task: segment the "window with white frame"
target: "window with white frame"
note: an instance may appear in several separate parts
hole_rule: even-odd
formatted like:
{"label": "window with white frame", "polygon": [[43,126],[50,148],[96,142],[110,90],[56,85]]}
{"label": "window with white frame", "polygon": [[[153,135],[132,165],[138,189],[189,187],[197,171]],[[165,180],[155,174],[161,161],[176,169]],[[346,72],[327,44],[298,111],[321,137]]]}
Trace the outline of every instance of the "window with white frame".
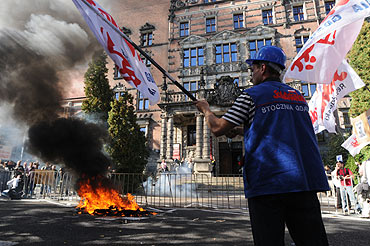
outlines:
{"label": "window with white frame", "polygon": [[244,18],[242,13],[238,13],[240,14],[235,14],[233,15],[234,29],[239,29],[244,27]]}
{"label": "window with white frame", "polygon": [[144,133],[145,137],[147,134],[147,127],[145,126],[140,126],[140,131]]}
{"label": "window with white frame", "polygon": [[328,15],[330,11],[334,8],[335,4],[335,1],[325,1],[325,9],[326,15]]}
{"label": "window with white frame", "polygon": [[139,90],[138,93],[138,110],[148,110],[149,108],[149,102],[148,98],[144,98],[141,92]]}
{"label": "window with white frame", "polygon": [[263,22],[264,25],[273,24],[273,20],[272,9],[265,9],[267,10],[262,10],[262,14]]}
{"label": "window with white frame", "polygon": [[[188,82],[183,82],[183,85],[186,90],[193,93],[191,94],[195,97],[196,97],[196,93],[195,93],[197,90],[197,82],[195,81],[192,81]],[[189,99],[186,95],[185,99],[187,100]]]}
{"label": "window with white frame", "polygon": [[272,43],[271,39],[258,39],[260,40],[255,40],[249,41],[249,46],[250,58],[254,58],[256,55],[259,49],[264,46],[269,45],[269,47]]}
{"label": "window with white frame", "polygon": [[206,33],[208,33],[215,32],[216,30],[216,21],[215,17],[211,17],[213,18],[207,18],[206,21]]}
{"label": "window with white frame", "polygon": [[216,64],[225,63],[236,62],[237,60],[237,47],[236,43],[231,43],[227,44],[220,44],[215,46],[216,50],[215,55],[216,53]]}
{"label": "window with white frame", "polygon": [[185,37],[189,35],[189,22],[181,22],[180,25],[180,37]]}
{"label": "window with white frame", "polygon": [[151,64],[150,60],[145,58],[146,57],[142,57],[142,60],[144,64],[148,67],[152,66],[151,65]]}
{"label": "window with white frame", "polygon": [[293,6],[293,17],[295,21],[300,21],[304,20],[304,12],[303,5],[298,5],[300,6]]}
{"label": "window with white frame", "polygon": [[195,47],[197,48],[192,48],[184,49],[183,56],[183,66],[186,67],[200,66],[204,65],[204,48],[202,47]]}
{"label": "window with white frame", "polygon": [[149,33],[142,33],[141,36],[141,45],[144,46],[151,46],[153,43],[153,33],[151,32],[147,32]]}
{"label": "window with white frame", "polygon": [[303,96],[306,97],[310,97],[308,98],[312,97],[312,96],[316,90],[316,84],[313,84],[302,81],[301,83],[302,83],[301,85],[302,91],[301,91]]}
{"label": "window with white frame", "polygon": [[309,38],[309,36],[307,35],[302,35],[298,36],[295,36],[295,41],[296,49],[297,53],[299,53],[305,43]]}
{"label": "window with white frame", "polygon": [[124,95],[124,92],[120,91],[122,92],[116,92],[114,93],[114,97],[116,100],[120,100],[118,99]]}

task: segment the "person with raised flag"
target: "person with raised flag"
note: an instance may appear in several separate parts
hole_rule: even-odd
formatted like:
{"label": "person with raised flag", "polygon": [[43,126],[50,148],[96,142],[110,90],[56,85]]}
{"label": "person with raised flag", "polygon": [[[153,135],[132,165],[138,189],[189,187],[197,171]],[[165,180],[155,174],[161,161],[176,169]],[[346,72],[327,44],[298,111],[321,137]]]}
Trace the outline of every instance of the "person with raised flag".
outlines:
{"label": "person with raised flag", "polygon": [[126,35],[121,31],[113,17],[98,4],[96,0],[72,0],[82,15],[99,42],[114,62],[116,68],[120,75],[124,79],[133,87],[139,90],[145,98],[148,98],[151,105],[154,105],[159,102],[160,98],[158,88],[150,72],[142,60],[139,54]]}
{"label": "person with raised flag", "polygon": [[284,245],[285,224],[289,230],[291,236],[296,245],[319,246],[328,244],[325,228],[322,220],[320,205],[317,196],[317,192],[330,190],[308,111],[308,106],[300,92],[285,84],[280,81],[281,72],[285,69],[286,56],[282,49],[275,46],[265,46],[260,48],[255,57],[246,61],[252,68],[252,81],[254,86],[246,90],[238,97],[233,105],[222,118],[216,117],[205,100],[196,102],[197,109],[202,112],[212,132],[217,136],[225,135],[231,138],[237,135],[244,135],[245,155],[243,170],[245,196],[248,200],[254,245]]}

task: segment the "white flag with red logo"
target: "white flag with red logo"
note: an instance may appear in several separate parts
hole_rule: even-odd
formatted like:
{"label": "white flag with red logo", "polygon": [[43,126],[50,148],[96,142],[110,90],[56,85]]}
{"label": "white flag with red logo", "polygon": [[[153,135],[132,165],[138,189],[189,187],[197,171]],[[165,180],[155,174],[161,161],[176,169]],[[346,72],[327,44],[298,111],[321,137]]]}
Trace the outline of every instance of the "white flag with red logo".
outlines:
{"label": "white flag with red logo", "polygon": [[331,83],[334,74],[341,62],[343,60],[355,41],[361,29],[365,17],[370,16],[370,1],[366,0],[340,0],[330,12],[319,27],[307,41],[290,65],[286,72],[285,77],[315,83]]}
{"label": "white flag with red logo", "polygon": [[72,0],[82,15],[99,42],[104,48],[107,53],[115,63],[116,68],[122,77],[131,85],[136,88],[142,93],[144,97],[149,99],[151,105],[157,104],[160,98],[158,88],[150,72],[133,46],[126,40],[122,36],[122,32],[111,15],[106,12],[95,0]]}
{"label": "white flag with red logo", "polygon": [[309,106],[309,112],[313,125],[316,134],[320,132],[325,129],[332,133],[335,133],[335,118],[333,113],[337,107],[337,102],[346,95],[353,91],[365,86],[364,82],[361,79],[357,74],[344,59],[335,72],[330,84],[317,84],[316,90],[308,104]]}
{"label": "white flag with red logo", "polygon": [[349,151],[349,153],[353,156],[357,155],[361,150],[361,149],[369,144],[370,144],[370,140],[369,142],[360,144],[357,139],[356,135],[354,134],[352,134],[341,146]]}

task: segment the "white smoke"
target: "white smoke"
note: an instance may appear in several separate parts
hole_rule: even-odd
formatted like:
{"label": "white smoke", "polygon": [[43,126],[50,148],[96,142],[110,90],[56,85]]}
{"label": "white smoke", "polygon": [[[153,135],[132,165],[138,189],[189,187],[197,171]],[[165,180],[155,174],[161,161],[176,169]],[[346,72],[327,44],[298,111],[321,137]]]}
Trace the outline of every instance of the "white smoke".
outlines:
{"label": "white smoke", "polygon": [[[0,33],[6,31],[8,35],[16,35],[13,42],[19,42],[25,47],[29,48],[37,54],[47,58],[51,64],[59,65],[57,69],[62,70],[66,73],[71,73],[75,76],[74,70],[79,71],[79,76],[81,85],[79,89],[83,89],[83,75],[86,70],[91,57],[95,50],[101,48],[79,12],[71,0],[2,0],[0,11]],[[118,0],[98,0],[97,2],[109,12],[112,8],[112,4],[117,3]],[[63,74],[62,78],[72,78],[67,74]],[[68,81],[63,82],[69,85]]]}
{"label": "white smoke", "polygon": [[193,182],[194,178],[192,170],[185,165],[182,165],[170,172],[166,172],[158,174],[155,178],[149,177],[147,181],[142,184],[144,188],[146,195],[153,196],[163,196],[175,198],[177,199],[193,197],[193,198],[198,197],[197,189],[197,185]]}
{"label": "white smoke", "polygon": [[[5,104],[0,104],[0,145],[1,149],[6,149],[10,148],[9,150],[16,146],[22,148],[26,137],[27,127],[19,122],[12,119],[12,105]],[[18,153],[14,152],[16,160],[20,159],[21,151],[16,152]]]}
{"label": "white smoke", "polygon": [[50,58],[63,59],[69,48],[66,45],[70,43],[75,43],[74,49],[83,50],[90,42],[87,34],[77,23],[68,23],[64,21],[57,20],[49,15],[36,15],[32,14],[29,21],[25,26],[25,36],[29,43],[30,48],[40,55]]}

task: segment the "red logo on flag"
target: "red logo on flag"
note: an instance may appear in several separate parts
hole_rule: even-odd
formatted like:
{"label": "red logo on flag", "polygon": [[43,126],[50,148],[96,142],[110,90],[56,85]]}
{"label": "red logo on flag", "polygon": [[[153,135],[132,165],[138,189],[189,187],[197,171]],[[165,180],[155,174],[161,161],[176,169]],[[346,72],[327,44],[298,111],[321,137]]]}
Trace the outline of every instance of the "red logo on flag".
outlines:
{"label": "red logo on flag", "polygon": [[359,146],[360,145],[357,140],[357,137],[354,138],[354,139],[350,144],[355,148]]}
{"label": "red logo on flag", "polygon": [[92,0],[85,0],[91,5],[96,6],[95,2]]}
{"label": "red logo on flag", "polygon": [[310,111],[309,112],[309,113],[311,120],[313,124],[318,120],[318,114],[316,106],[313,112],[312,110]]}
{"label": "red logo on flag", "polygon": [[[315,44],[314,44],[309,47],[309,48],[305,50],[301,56],[295,61],[291,67],[291,71],[293,71],[295,67],[297,67],[299,72],[302,72],[304,68],[307,70],[311,70],[315,67],[312,65],[317,60],[315,56],[310,56],[310,54],[314,48],[315,46]],[[334,30],[332,39],[330,42],[329,40],[332,33],[329,33],[324,39],[320,39],[320,40],[316,42],[322,44],[334,45],[335,44],[336,30],[335,32]],[[310,62],[311,64],[308,64],[305,67],[302,61],[303,59],[305,63],[306,63]]]}
{"label": "red logo on flag", "polygon": [[[133,83],[136,87],[141,84],[141,80],[136,77],[134,70],[131,66],[129,62],[124,56],[125,55],[121,52],[117,51],[114,49],[115,45],[110,36],[108,32],[106,32],[107,36],[107,47],[110,53],[118,55],[122,60],[121,67],[116,66],[116,67],[119,71],[125,80]],[[125,40],[124,40],[129,47],[133,55],[134,57],[136,53],[133,47]],[[104,31],[102,27],[101,30],[104,36]]]}

